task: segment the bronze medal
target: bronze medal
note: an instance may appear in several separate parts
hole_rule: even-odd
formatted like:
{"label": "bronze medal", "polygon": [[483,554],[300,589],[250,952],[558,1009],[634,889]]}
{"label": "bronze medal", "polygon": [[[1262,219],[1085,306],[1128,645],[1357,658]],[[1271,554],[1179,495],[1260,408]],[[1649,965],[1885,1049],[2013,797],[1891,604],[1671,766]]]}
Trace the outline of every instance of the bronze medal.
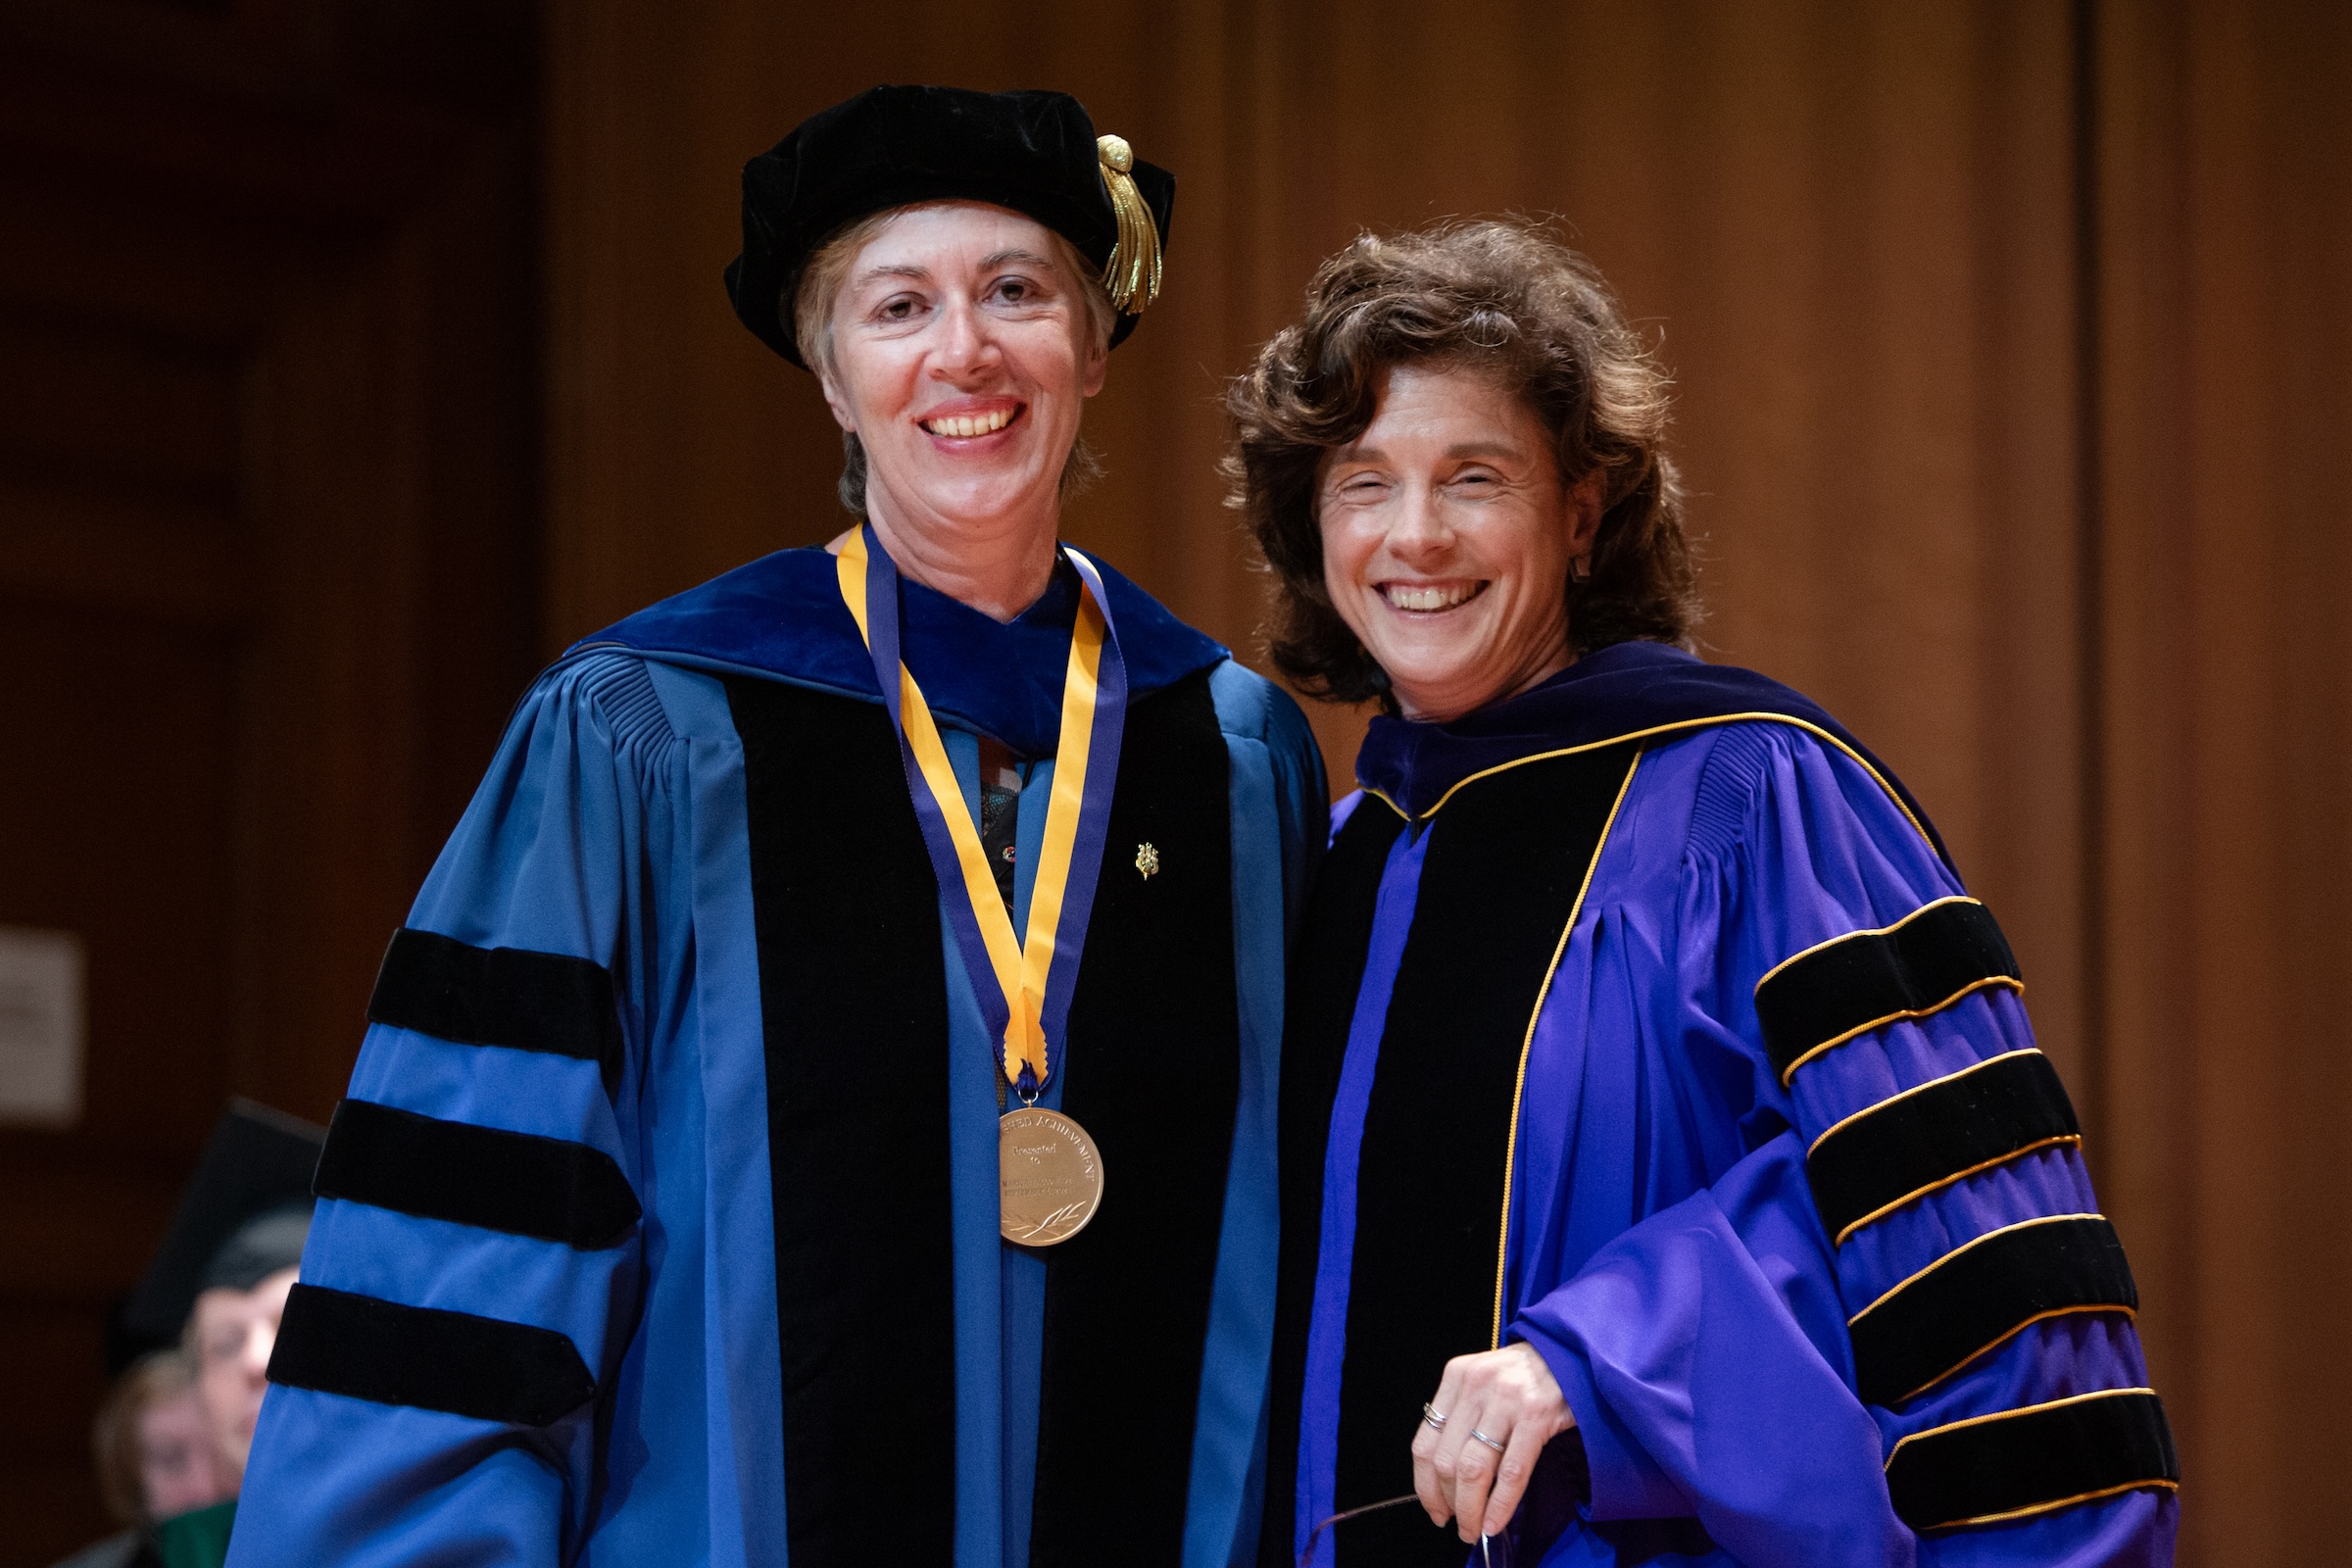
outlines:
{"label": "bronze medal", "polygon": [[1039,1106],[1025,1106],[1006,1112],[1000,1119],[1001,1233],[1005,1240],[1030,1247],[1052,1246],[1066,1240],[1083,1230],[1099,1209],[1103,1189],[1102,1165],[1093,1141],[1075,1121],[1057,1111]]}

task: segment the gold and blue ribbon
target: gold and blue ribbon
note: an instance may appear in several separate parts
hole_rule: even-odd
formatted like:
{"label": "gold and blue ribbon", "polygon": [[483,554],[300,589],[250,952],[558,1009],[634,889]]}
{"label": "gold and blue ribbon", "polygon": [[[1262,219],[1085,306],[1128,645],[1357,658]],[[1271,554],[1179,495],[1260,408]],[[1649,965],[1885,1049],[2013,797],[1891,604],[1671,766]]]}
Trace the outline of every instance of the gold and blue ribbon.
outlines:
{"label": "gold and blue ribbon", "polygon": [[1033,881],[1026,937],[1016,937],[929,705],[901,656],[898,571],[866,524],[846,535],[836,560],[840,592],[869,650],[880,689],[897,732],[907,783],[949,917],[998,1052],[1004,1077],[1025,1101],[1037,1098],[1056,1065],[1049,1044],[1062,1042],[1097,886],[1115,783],[1127,692],[1125,669],[1101,574],[1082,553],[1062,547],[1083,584],[1065,674],[1057,750],[1042,851]]}

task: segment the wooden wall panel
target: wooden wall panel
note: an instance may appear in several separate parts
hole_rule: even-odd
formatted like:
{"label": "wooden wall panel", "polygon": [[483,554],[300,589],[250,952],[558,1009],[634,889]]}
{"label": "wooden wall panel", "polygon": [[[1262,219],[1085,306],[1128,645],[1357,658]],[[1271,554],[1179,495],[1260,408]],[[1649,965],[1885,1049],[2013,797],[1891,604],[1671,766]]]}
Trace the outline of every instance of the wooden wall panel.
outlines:
{"label": "wooden wall panel", "polygon": [[0,13],[0,727],[12,740],[0,780],[0,921],[78,931],[89,951],[85,1114],[70,1129],[0,1128],[0,1325],[18,1367],[0,1433],[0,1568],[47,1565],[107,1530],[90,1466],[88,1426],[104,1386],[104,1315],[143,1270],[210,1126],[233,1092],[323,1121],[347,1079],[377,956],[483,766],[537,648],[536,172],[529,84],[505,57],[466,48],[506,7],[446,8],[438,42],[507,73],[504,107],[484,114],[390,92],[386,29],[371,26],[363,70],[338,67],[334,0],[282,0],[194,17],[141,5],[23,3]]}
{"label": "wooden wall panel", "polygon": [[2343,812],[2352,774],[2352,22],[2335,6],[2191,3],[2102,7],[2100,139],[2104,320],[2101,348],[2108,786],[2104,831],[2113,1051],[2106,1090],[2117,1156],[2108,1198],[2132,1246],[2151,1363],[2182,1434],[2188,1552],[2199,1563],[2328,1561],[2340,1551],[2345,1483],[2335,1434],[2352,1376],[2336,1319],[2352,1280],[2352,1180],[2341,1154],[2352,1080],[2340,992],[2352,956],[2339,906],[2352,865]]}
{"label": "wooden wall panel", "polygon": [[280,1106],[323,1121],[348,1082],[379,956],[479,778],[535,659],[536,407],[529,274],[516,265],[533,250],[523,151],[511,143],[488,146],[382,246],[290,296],[252,359],[250,506],[261,571],[242,714],[237,1060],[240,1081],[270,1085]]}
{"label": "wooden wall panel", "polygon": [[86,946],[89,1040],[80,1133],[0,1133],[0,1331],[17,1349],[22,1378],[0,1429],[0,1508],[17,1521],[9,1550],[61,1553],[93,1522],[85,1422],[104,1386],[95,1309],[131,1277],[166,1219],[191,1127],[228,1095],[227,1062],[218,1046],[229,1019],[226,968],[234,644],[225,635],[18,602],[0,615],[0,665],[20,673],[0,687],[0,731],[11,737],[0,798],[0,922],[74,930]]}

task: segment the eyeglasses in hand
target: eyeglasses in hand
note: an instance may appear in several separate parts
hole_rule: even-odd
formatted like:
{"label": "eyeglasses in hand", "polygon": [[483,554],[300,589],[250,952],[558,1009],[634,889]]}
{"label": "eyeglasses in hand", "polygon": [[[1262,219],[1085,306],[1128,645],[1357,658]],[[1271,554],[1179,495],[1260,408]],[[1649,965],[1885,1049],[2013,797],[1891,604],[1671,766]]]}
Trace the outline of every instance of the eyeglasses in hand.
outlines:
{"label": "eyeglasses in hand", "polygon": [[[1305,1549],[1298,1558],[1298,1568],[1311,1568],[1320,1540],[1326,1529],[1360,1517],[1419,1501],[1418,1494],[1408,1493],[1397,1496],[1335,1513],[1318,1522],[1310,1533]],[[1509,1537],[1481,1535],[1478,1544],[1478,1568],[1512,1568]]]}

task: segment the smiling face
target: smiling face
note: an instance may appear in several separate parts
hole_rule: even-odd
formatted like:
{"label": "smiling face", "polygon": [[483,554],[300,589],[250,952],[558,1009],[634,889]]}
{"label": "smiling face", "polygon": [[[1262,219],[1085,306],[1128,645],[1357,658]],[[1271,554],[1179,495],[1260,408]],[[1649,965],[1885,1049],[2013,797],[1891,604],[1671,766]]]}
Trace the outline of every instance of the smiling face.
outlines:
{"label": "smiling face", "polygon": [[1084,401],[1102,386],[1108,349],[1089,317],[1081,278],[1069,273],[1074,252],[1037,221],[994,205],[957,202],[923,205],[896,214],[867,239],[848,268],[832,307],[830,347],[819,368],[825,396],[841,427],[857,434],[866,453],[868,513],[896,555],[904,539],[920,551],[1042,528],[1051,545],[1062,470],[1077,438]]}
{"label": "smiling face", "polygon": [[1547,430],[1522,401],[1486,376],[1462,368],[1404,364],[1383,373],[1374,418],[1360,437],[1324,459],[1316,497],[1326,587],[1340,615],[1386,673],[1405,716],[1444,721],[1541,682],[1570,662],[1566,596],[1569,563],[1590,553],[1599,518],[1597,474],[1571,488],[1563,483]]}

